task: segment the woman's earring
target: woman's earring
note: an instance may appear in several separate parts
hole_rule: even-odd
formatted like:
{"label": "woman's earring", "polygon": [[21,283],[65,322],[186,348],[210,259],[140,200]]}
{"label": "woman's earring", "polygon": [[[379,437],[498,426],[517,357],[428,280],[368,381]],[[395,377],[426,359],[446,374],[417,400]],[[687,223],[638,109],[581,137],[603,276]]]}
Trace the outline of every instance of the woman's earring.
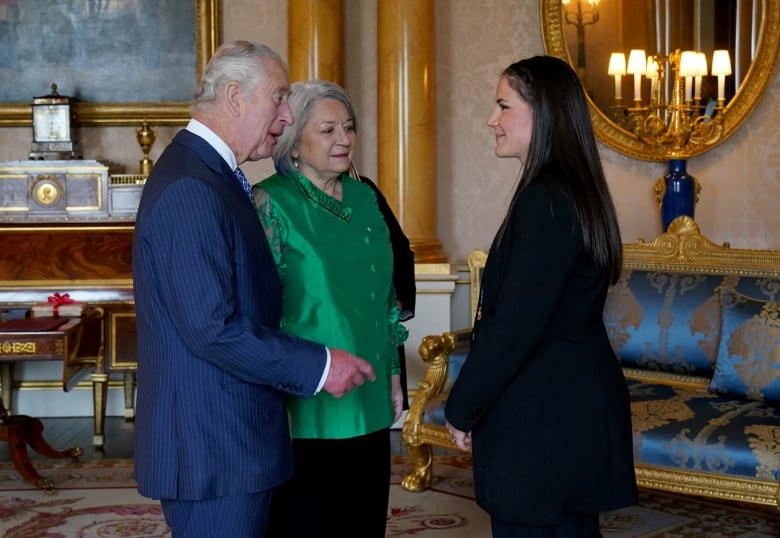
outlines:
{"label": "woman's earring", "polygon": [[299,159],[294,159],[293,162],[294,167],[297,169],[301,168],[300,167],[300,164],[298,160]]}

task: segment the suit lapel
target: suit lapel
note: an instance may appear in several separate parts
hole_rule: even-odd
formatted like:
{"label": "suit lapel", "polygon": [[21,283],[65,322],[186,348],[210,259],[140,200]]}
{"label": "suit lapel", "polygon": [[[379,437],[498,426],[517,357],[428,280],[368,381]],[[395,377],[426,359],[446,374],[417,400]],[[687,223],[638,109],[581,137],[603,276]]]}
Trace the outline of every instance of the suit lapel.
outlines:
{"label": "suit lapel", "polygon": [[258,220],[252,204],[248,203],[246,194],[238,180],[234,177],[234,173],[219,153],[201,137],[185,129],[179,132],[173,141],[185,147],[209,169],[211,173],[204,173],[200,179],[212,185],[217,191],[221,193],[226,204],[237,218],[244,219],[248,217],[254,220]]}

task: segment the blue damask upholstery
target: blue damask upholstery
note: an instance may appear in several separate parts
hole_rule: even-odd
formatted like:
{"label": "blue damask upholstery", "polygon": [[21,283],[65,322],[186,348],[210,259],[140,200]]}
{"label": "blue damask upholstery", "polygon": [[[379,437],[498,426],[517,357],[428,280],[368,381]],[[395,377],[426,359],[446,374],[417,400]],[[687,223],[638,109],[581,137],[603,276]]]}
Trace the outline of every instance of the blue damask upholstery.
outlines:
{"label": "blue damask upholstery", "polygon": [[714,374],[708,389],[719,394],[776,404],[780,404],[780,320],[778,314],[780,303],[773,301],[760,301],[747,297],[725,287],[721,292],[722,316],[721,340]]}
{"label": "blue damask upholstery", "polygon": [[747,296],[765,300],[774,298],[780,291],[780,280],[717,275],[673,273],[626,269],[617,283],[611,287],[605,307],[604,320],[614,349],[624,367],[644,369],[710,377],[713,372],[720,342],[721,312],[720,288],[731,288]]}
{"label": "blue damask upholstery", "polygon": [[717,291],[724,277],[716,275],[682,274],[625,270],[618,282],[610,290],[604,312],[604,320],[614,348],[623,366],[665,371],[693,375],[710,375],[715,361],[719,339],[719,296]]}
{"label": "blue damask upholstery", "polygon": [[780,480],[780,454],[776,450],[780,435],[780,410],[776,407],[759,402],[736,398],[726,398],[699,390],[684,389],[664,384],[652,384],[629,380],[631,398],[635,459],[636,463],[693,471],[712,472],[744,477],[771,480]]}

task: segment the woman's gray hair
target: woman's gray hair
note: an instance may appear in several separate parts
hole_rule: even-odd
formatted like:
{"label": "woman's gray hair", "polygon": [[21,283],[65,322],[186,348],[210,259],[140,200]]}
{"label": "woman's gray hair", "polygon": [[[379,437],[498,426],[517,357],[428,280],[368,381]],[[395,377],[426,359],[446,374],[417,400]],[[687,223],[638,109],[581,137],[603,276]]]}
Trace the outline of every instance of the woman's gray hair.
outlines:
{"label": "woman's gray hair", "polygon": [[279,54],[269,47],[259,42],[241,41],[234,41],[220,46],[208,63],[194,93],[193,109],[203,109],[205,105],[214,101],[225,86],[231,82],[238,82],[244,95],[249,95],[265,80],[267,62],[273,62],[287,69],[286,64]]}
{"label": "woman's gray hair", "polygon": [[292,84],[289,103],[294,119],[294,124],[285,128],[273,149],[273,159],[276,170],[281,174],[287,176],[291,175],[295,167],[292,154],[299,146],[302,131],[310,119],[311,110],[315,104],[324,99],[334,99],[344,104],[349,115],[353,121],[353,128],[357,134],[357,120],[354,107],[346,90],[334,83],[320,80],[312,80],[305,82],[299,82]]}

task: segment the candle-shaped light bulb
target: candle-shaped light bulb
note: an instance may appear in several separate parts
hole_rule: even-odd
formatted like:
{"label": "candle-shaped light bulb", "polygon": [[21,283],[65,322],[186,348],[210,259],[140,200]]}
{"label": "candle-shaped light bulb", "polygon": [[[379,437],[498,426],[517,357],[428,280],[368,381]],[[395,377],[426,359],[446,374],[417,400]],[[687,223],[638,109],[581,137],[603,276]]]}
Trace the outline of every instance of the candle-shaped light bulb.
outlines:
{"label": "candle-shaped light bulb", "polygon": [[700,100],[701,96],[702,76],[706,75],[708,71],[707,66],[707,60],[706,55],[702,52],[697,52],[696,57],[696,74],[694,78],[695,85],[694,94],[694,100]]}
{"label": "candle-shaped light bulb", "polygon": [[641,76],[646,73],[646,58],[645,51],[641,49],[631,49],[629,56],[627,70],[627,74],[634,74],[634,100],[640,102],[641,100]]}
{"label": "candle-shaped light bulb", "polygon": [[611,53],[608,69],[608,74],[615,76],[615,100],[622,100],[622,76],[626,74],[626,62],[624,53],[616,53]]}
{"label": "candle-shaped light bulb", "polygon": [[697,65],[696,52],[692,51],[683,51],[681,55],[679,69],[679,76],[685,77],[685,101],[691,101],[692,97],[693,79],[697,72],[696,69]]}
{"label": "candle-shaped light bulb", "polygon": [[718,77],[718,100],[721,107],[725,101],[725,76],[733,74],[732,73],[730,58],[729,54],[727,50],[715,50],[713,53],[712,68],[711,74]]}
{"label": "candle-shaped light bulb", "polygon": [[651,102],[655,100],[658,81],[658,65],[656,60],[654,56],[647,56],[646,73],[646,77],[651,81],[650,98]]}

